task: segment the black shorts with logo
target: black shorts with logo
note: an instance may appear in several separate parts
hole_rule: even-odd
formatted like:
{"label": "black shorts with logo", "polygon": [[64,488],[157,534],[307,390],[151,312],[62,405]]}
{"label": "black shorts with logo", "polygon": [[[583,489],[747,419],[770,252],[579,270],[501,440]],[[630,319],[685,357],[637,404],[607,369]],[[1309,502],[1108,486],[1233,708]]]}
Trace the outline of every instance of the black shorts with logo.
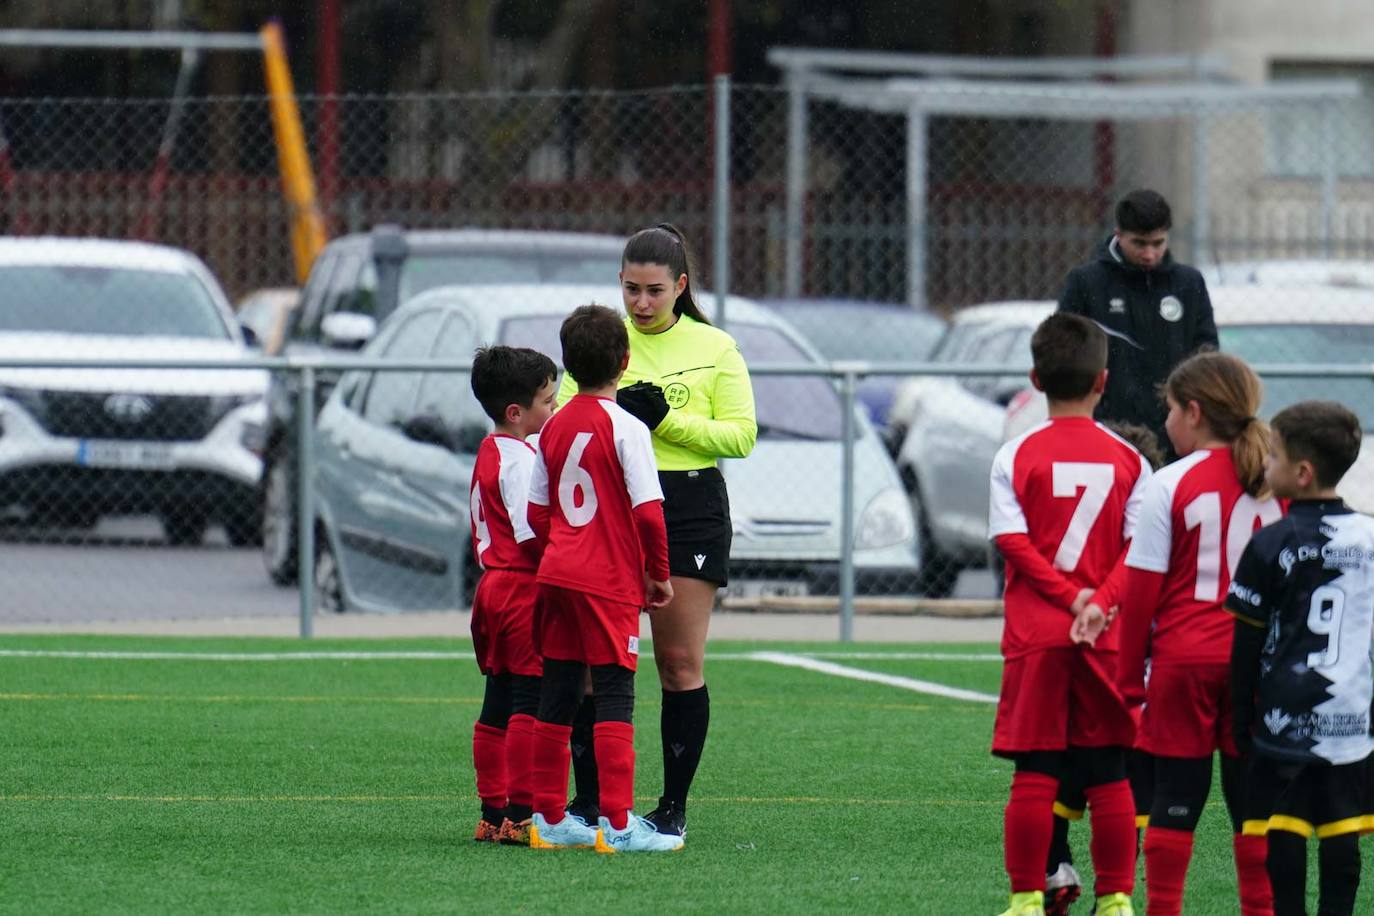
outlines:
{"label": "black shorts with logo", "polygon": [[728,564],[732,533],[728,494],[723,477],[717,467],[686,471],[659,471],[659,481],[664,494],[664,512],[667,534],[670,570],[672,575],[709,581],[722,586],[728,582]]}
{"label": "black shorts with logo", "polygon": [[1247,774],[1243,832],[1252,835],[1278,830],[1322,838],[1350,833],[1365,833],[1374,830],[1369,801],[1369,760],[1340,765],[1286,761],[1257,753],[1252,755]]}

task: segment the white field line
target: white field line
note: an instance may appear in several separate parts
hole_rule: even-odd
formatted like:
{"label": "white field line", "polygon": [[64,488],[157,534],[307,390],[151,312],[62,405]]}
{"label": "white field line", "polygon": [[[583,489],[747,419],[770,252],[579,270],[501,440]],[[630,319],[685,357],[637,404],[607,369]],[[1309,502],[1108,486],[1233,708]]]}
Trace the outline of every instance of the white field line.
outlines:
{"label": "white field line", "polygon": [[933,682],[858,669],[804,656],[777,652],[757,652],[752,654],[755,660],[783,666],[800,668],[834,676],[887,685],[922,693],[967,701],[994,704],[998,702],[997,696],[960,688],[951,687]]}
{"label": "white field line", "polygon": [[[469,661],[475,656],[470,652],[434,651],[326,651],[236,652],[104,651],[0,649],[0,658],[55,658],[101,660],[157,660],[243,662],[337,660],[360,661],[395,660]],[[1001,655],[984,653],[912,652],[820,652],[789,653],[789,657],[811,659],[953,661],[1001,662]],[[752,652],[708,653],[709,661],[757,661],[762,653]]]}

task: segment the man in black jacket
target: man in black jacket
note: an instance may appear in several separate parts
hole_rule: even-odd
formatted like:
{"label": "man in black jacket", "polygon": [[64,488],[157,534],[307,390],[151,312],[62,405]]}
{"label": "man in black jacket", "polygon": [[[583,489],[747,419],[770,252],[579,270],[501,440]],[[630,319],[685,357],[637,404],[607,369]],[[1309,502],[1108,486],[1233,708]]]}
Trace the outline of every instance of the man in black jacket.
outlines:
{"label": "man in black jacket", "polygon": [[1058,309],[1089,317],[1109,332],[1108,381],[1095,415],[1102,420],[1141,424],[1153,430],[1170,461],[1175,455],[1163,427],[1167,412],[1157,391],[1174,366],[1203,347],[1217,348],[1218,340],[1213,313],[1203,276],[1193,267],[1174,262],[1167,246],[1172,213],[1166,200],[1155,191],[1143,189],[1130,192],[1115,207],[1116,232],[1099,247],[1095,260],[1071,270]]}

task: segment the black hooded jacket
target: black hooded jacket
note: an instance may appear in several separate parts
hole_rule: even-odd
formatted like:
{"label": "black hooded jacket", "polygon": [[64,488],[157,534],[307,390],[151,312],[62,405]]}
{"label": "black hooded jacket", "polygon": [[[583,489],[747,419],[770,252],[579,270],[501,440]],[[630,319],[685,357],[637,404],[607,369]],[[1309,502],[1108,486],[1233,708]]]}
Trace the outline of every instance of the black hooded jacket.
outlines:
{"label": "black hooded jacket", "polygon": [[1167,251],[1160,265],[1149,272],[1125,260],[1112,236],[1099,246],[1096,259],[1071,271],[1059,303],[1059,310],[1082,315],[1095,321],[1109,331],[1108,378],[1104,395],[1095,413],[1099,420],[1141,424],[1154,430],[1167,454],[1173,454],[1163,425],[1167,411],[1157,390],[1174,366],[1203,347],[1218,348],[1218,339],[1212,308],[1203,276],[1194,268],[1175,262]]}

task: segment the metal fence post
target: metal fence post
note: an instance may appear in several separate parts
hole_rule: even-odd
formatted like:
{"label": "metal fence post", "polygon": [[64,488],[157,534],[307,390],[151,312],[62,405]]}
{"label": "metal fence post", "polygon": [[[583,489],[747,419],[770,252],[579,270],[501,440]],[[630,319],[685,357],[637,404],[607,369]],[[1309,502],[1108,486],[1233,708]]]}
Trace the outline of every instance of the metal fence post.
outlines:
{"label": "metal fence post", "polygon": [[1334,227],[1334,217],[1336,206],[1336,180],[1337,176],[1336,153],[1336,108],[1334,102],[1326,101],[1321,104],[1321,187],[1321,257],[1330,259],[1333,255]]}
{"label": "metal fence post", "polygon": [[855,584],[854,551],[855,466],[854,453],[856,430],[855,418],[857,375],[852,369],[845,369],[842,378],[843,414],[842,419],[842,476],[840,577],[839,586],[840,608],[840,642],[853,642]]}
{"label": "metal fence post", "polygon": [[715,160],[714,217],[714,252],[713,256],[717,306],[716,323],[723,329],[726,325],[726,302],[730,284],[729,257],[730,180],[730,122],[731,85],[729,75],[720,75],[715,78],[715,91],[714,156]]}
{"label": "metal fence post", "polygon": [[1209,132],[1208,109],[1197,108],[1194,115],[1193,156],[1193,194],[1192,259],[1194,263],[1204,263],[1214,260],[1208,256],[1210,221],[1210,206],[1208,164]]}
{"label": "metal fence post", "polygon": [[806,80],[802,68],[789,68],[787,77],[788,103],[785,220],[785,259],[784,296],[794,299],[800,295],[802,284],[802,250],[805,190],[806,190],[808,113]]}
{"label": "metal fence post", "polygon": [[927,203],[928,185],[928,116],[922,108],[913,105],[907,111],[906,203],[907,225],[907,301],[914,308],[924,308],[927,301],[926,257],[928,209]]}
{"label": "metal fence post", "polygon": [[305,640],[313,636],[315,550],[313,478],[313,435],[316,385],[315,366],[306,365],[301,368],[297,417],[298,545],[298,580],[300,604],[300,637]]}

